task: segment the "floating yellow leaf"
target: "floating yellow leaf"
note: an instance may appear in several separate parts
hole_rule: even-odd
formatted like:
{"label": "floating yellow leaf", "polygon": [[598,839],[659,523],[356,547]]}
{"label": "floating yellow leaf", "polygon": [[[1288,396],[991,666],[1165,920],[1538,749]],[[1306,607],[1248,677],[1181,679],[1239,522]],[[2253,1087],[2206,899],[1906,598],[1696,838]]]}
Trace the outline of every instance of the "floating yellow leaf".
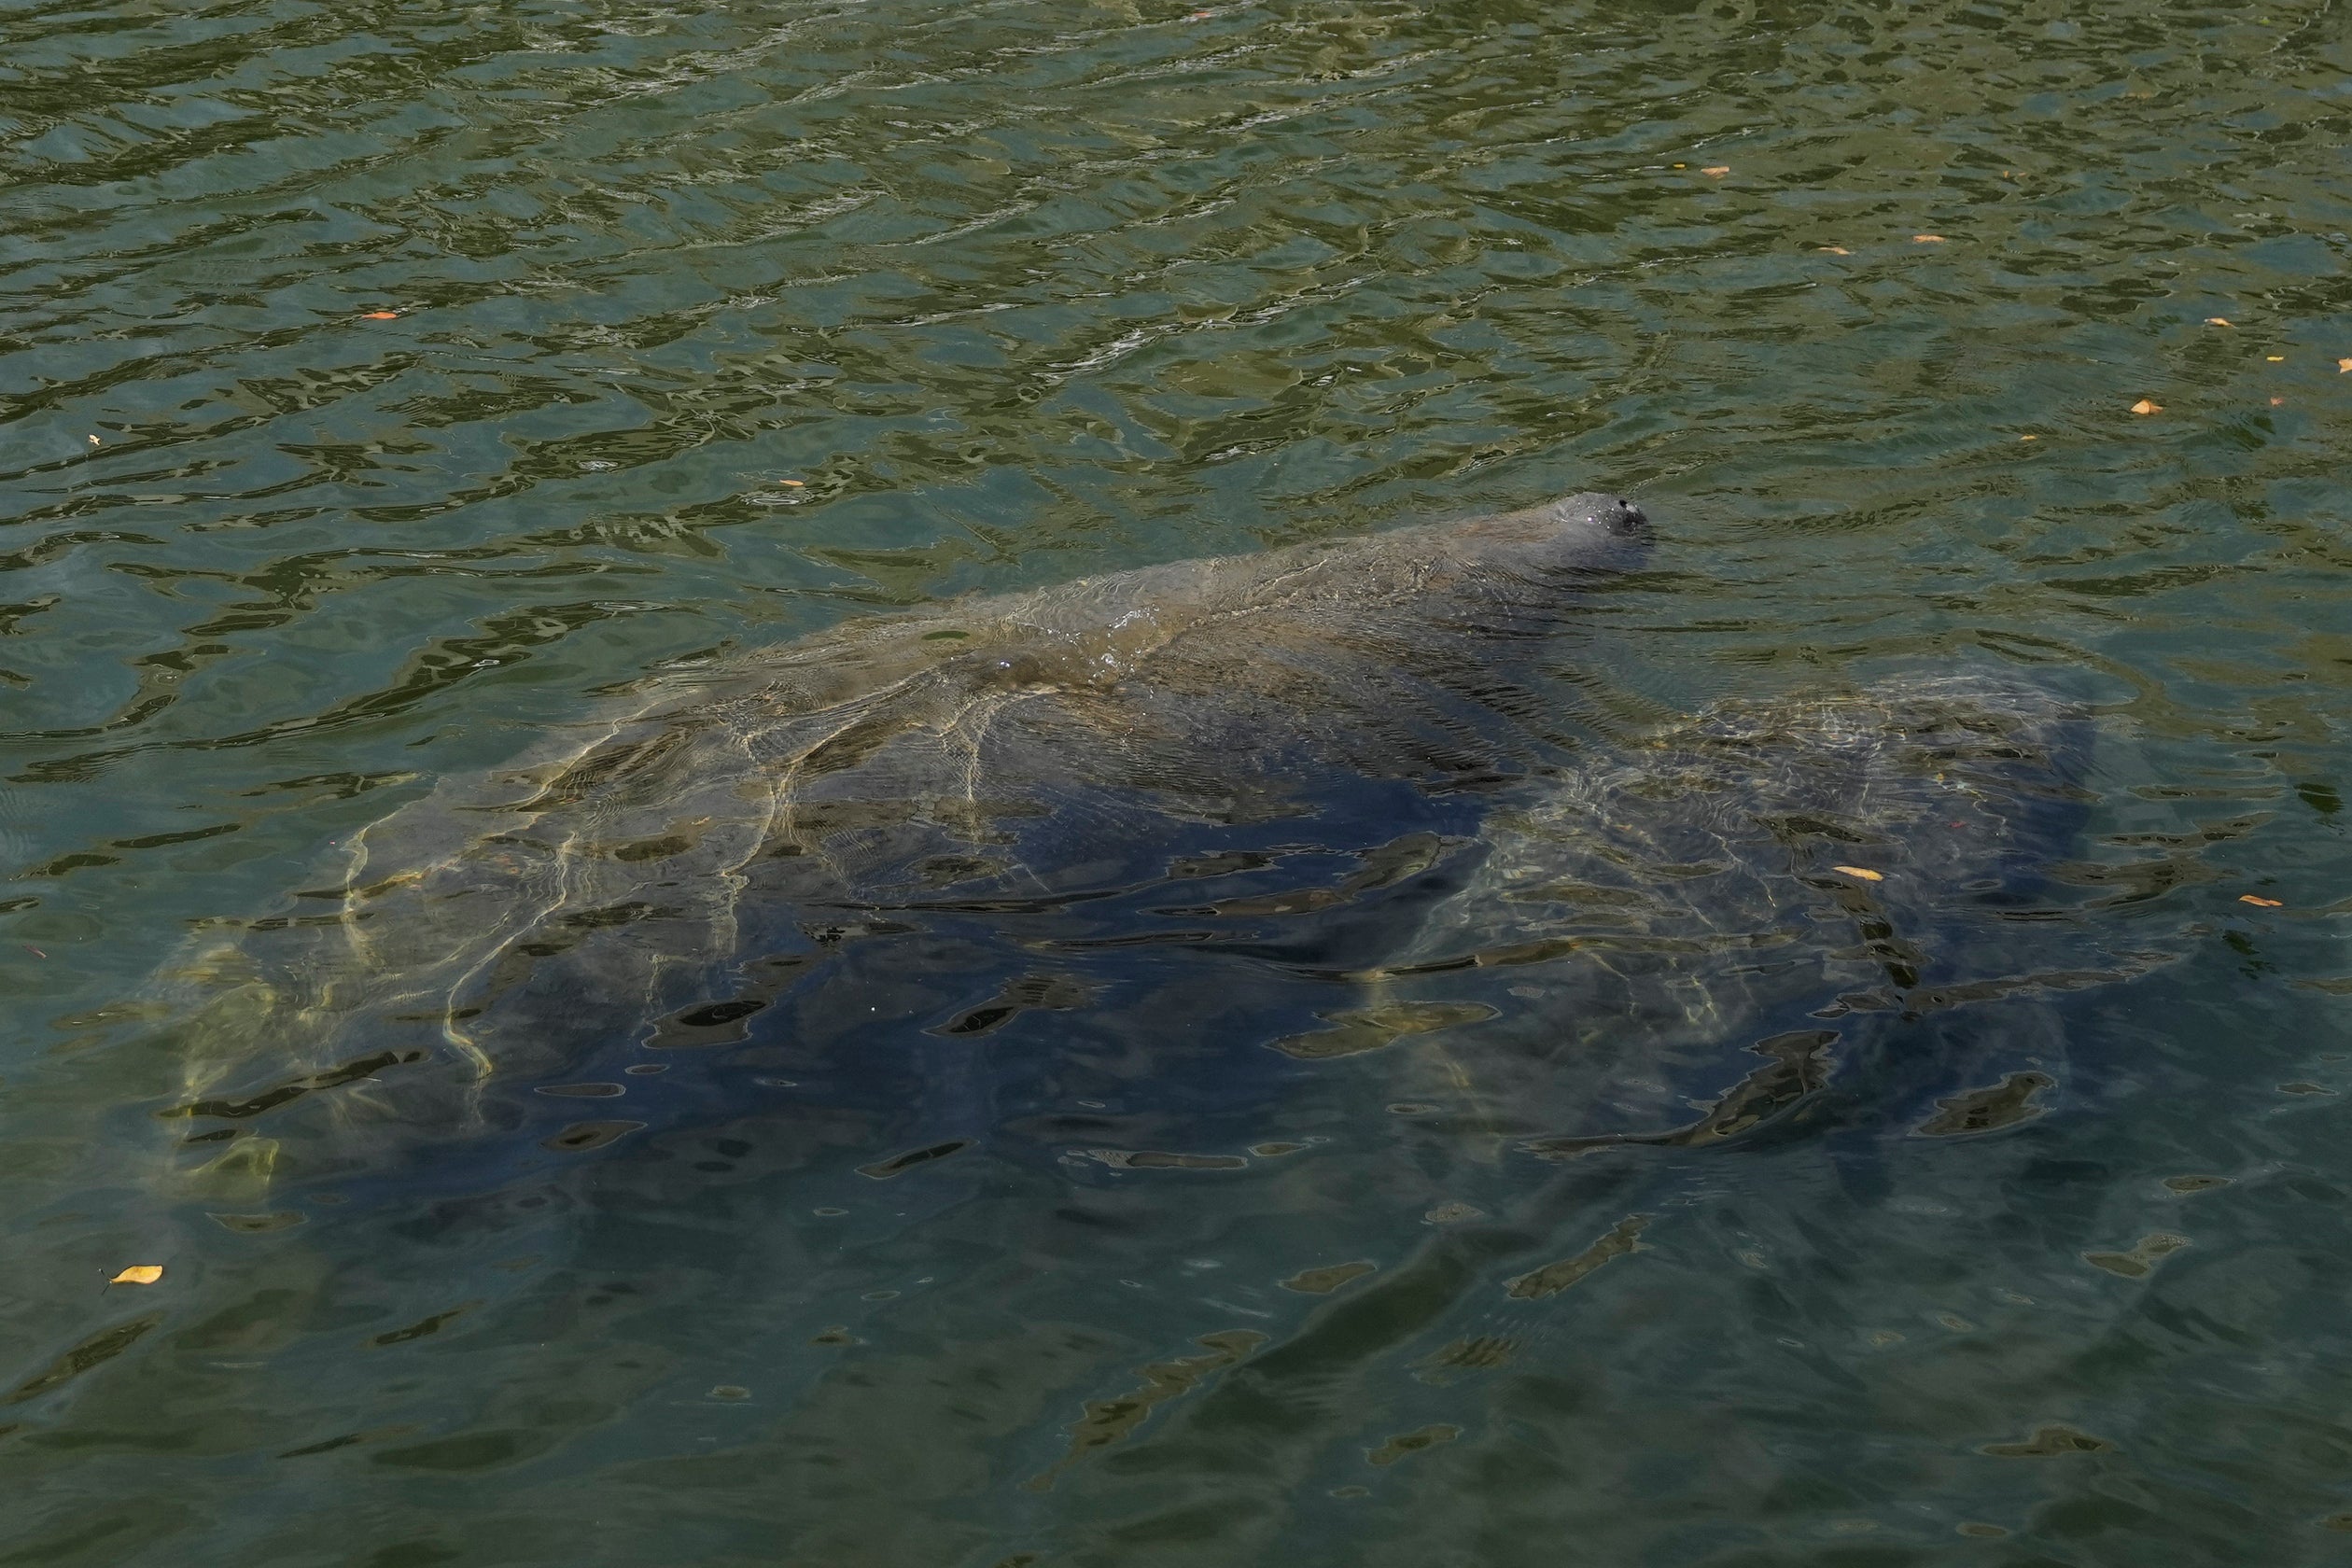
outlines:
{"label": "floating yellow leaf", "polygon": [[1912,236],[1913,243],[1920,244],[1940,244],[1947,243],[1946,238],[1939,234],[1927,233],[1919,233]]}
{"label": "floating yellow leaf", "polygon": [[375,311],[362,314],[361,319],[375,320],[383,320],[397,319],[399,313],[392,311]]}
{"label": "floating yellow leaf", "polygon": [[1712,166],[1704,167],[1700,171],[1706,175],[1719,178],[1729,175],[1731,169],[1728,166]]}
{"label": "floating yellow leaf", "polygon": [[2132,405],[2131,413],[2141,415],[2150,415],[2163,412],[2163,406],[2146,398]]}
{"label": "floating yellow leaf", "polygon": [[2352,372],[2352,357],[2338,358],[2337,364],[2340,373]]}
{"label": "floating yellow leaf", "polygon": [[2023,441],[2031,442],[2038,440],[2037,434],[2022,434],[2019,439]]}
{"label": "floating yellow leaf", "polygon": [[2223,327],[2231,327],[2234,325],[2223,316],[2205,318],[2206,324]]}
{"label": "floating yellow leaf", "polygon": [[2283,907],[2282,902],[2249,894],[2240,895],[2239,902],[2256,906],[2269,908]]}
{"label": "floating yellow leaf", "polygon": [[2275,363],[2280,362],[2284,362],[2286,356],[2266,356],[2266,361]]}
{"label": "floating yellow leaf", "polygon": [[141,1265],[125,1267],[110,1280],[109,1284],[151,1284],[160,1281],[165,1272],[163,1267],[157,1265]]}
{"label": "floating yellow leaf", "polygon": [[1831,870],[1869,882],[1878,882],[1884,880],[1883,874],[1870,869],[1849,865],[1834,865]]}
{"label": "floating yellow leaf", "polygon": [[794,479],[785,479],[776,482],[790,487],[805,487],[805,482]]}

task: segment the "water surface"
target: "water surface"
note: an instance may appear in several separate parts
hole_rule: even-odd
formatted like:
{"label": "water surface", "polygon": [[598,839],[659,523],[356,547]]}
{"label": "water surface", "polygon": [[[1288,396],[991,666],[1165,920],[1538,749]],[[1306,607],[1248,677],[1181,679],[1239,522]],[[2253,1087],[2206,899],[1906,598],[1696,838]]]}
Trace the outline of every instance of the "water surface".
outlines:
{"label": "water surface", "polygon": [[[2320,1563],[2352,1528],[2342,1031],[2346,691],[2352,55],[2338,6],[1318,5],[139,3],[0,8],[0,966],[12,1004],[1,1050],[0,1561],[51,1564],[834,1563]],[[1029,993],[1001,1028],[893,1058],[849,1117],[672,1087],[657,1127],[576,1152],[453,1132],[435,1159],[356,1135],[345,1170],[186,1144],[187,1029],[151,977],[229,923],[291,915],[351,834],[443,781],[496,765],[650,672],[951,596],[1524,504],[1586,486],[1635,494],[1659,520],[1656,557],[1614,597],[1589,689],[1627,723],[1957,666],[2034,680],[2086,707],[2079,809],[2049,859],[2080,936],[2164,957],[2120,979],[1870,1024],[1903,1093],[1726,1148],[1640,1147],[1544,1162],[1463,1130],[1407,1043],[1320,1066],[1269,1050],[1299,1009],[1250,992],[1133,1058],[1105,991]],[[1114,1166],[1038,1119],[1121,1116],[1124,1147],[1248,1155],[1242,1167]],[[629,1079],[555,1120],[607,1121],[709,1068]],[[976,1105],[996,1107],[967,1150],[892,1168]],[[1939,1101],[2007,1084],[1979,1123],[1938,1131]]]}

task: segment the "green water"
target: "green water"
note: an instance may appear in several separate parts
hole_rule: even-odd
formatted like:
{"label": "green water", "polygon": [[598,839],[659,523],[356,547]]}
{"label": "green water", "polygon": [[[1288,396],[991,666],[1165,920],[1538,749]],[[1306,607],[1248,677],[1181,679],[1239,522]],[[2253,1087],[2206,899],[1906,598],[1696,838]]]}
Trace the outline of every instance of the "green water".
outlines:
{"label": "green water", "polygon": [[[2352,430],[2352,43],[2336,5],[1523,5],[312,4],[304,0],[105,0],[0,7],[0,1564],[1504,1564],[2324,1563],[2352,1530],[2351,1155],[2345,1153],[2344,728],[2352,716],[2345,442]],[[1637,495],[1658,524],[1656,561],[1617,605],[1617,681],[1663,709],[1968,659],[2065,682],[2096,710],[2083,825],[2055,875],[2154,962],[2127,980],[1948,1013],[1892,1040],[1967,1088],[2036,1063],[2041,1115],[1978,1137],[1820,1138],[1554,1164],[1494,1159],[1309,1085],[1250,1124],[1326,1141],[1235,1175],[941,1162],[877,1184],[851,1171],[907,1142],[812,1149],[789,1117],[724,1108],[511,1183],[357,1170],[348,1190],[193,1187],[169,1109],[189,1077],[152,974],[214,923],[279,911],[346,835],[444,777],[493,764],[650,667],[944,597],[1507,506],[1590,486]]]}

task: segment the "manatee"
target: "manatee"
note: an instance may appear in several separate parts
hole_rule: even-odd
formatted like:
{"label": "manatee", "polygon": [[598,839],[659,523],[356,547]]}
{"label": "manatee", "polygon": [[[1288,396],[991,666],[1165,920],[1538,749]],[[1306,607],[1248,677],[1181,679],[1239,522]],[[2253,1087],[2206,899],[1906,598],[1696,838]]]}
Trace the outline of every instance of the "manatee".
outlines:
{"label": "manatee", "polygon": [[511,1085],[620,1065],[609,1055],[743,1042],[786,994],[805,991],[862,945],[893,949],[882,971],[829,982],[836,1017],[888,1021],[939,1003],[926,979],[967,968],[977,994],[955,1016],[1050,1004],[1084,983],[1025,971],[986,977],[974,953],[1015,924],[1155,887],[1218,856],[1364,848],[1364,830],[1473,828],[1477,801],[1556,752],[1580,722],[1577,688],[1560,675],[1615,578],[1645,558],[1645,517],[1622,497],[1587,493],[1522,511],[1237,556],[1182,562],[846,624],[782,646],[656,677],[505,769],[447,782],[347,841],[327,881],[176,968],[194,1016],[183,1038],[190,1087],[181,1113],[208,1124],[296,1126],[322,1102],[375,1108],[352,1123],[430,1127],[494,1078]]}
{"label": "manatee", "polygon": [[[1786,1123],[1894,1021],[2116,978],[2135,960],[2069,946],[2080,925],[2050,881],[2079,821],[2089,723],[2078,707],[2021,679],[1986,673],[1899,673],[1860,690],[1719,700],[1686,716],[1629,711],[1591,672],[1642,650],[1609,635],[1614,591],[1649,549],[1642,511],[1616,496],[1581,495],[1524,511],[1245,555],[1178,563],[871,620],[654,678],[506,769],[448,781],[349,840],[333,877],[187,964],[186,1117],[250,1169],[288,1146],[303,1169],[367,1167],[378,1143],[470,1138],[515,1169],[580,1156],[659,1125],[771,1106],[867,1180],[895,1181],[985,1143],[1129,1174],[1240,1169],[1249,1124],[1301,1076],[1353,1075],[1370,1108],[1421,1095],[1430,1125],[1490,1135],[1495,1155],[1567,1160],[1605,1147],[1709,1146]],[[473,1159],[453,1180],[495,1185],[503,1168]]]}
{"label": "manatee", "polygon": [[[1281,1047],[1320,1057],[1435,1020],[1451,1026],[1434,1046],[1470,1121],[1553,1159],[1629,1145],[1713,1146],[1745,1134],[1825,1088],[1841,1042],[1960,1008],[2079,989],[2129,978],[2163,956],[2113,945],[2057,876],[2085,815],[2091,725],[2080,706],[2018,679],[1975,671],[1901,674],[1855,691],[1722,701],[1560,770],[1486,815],[1476,869],[1434,905],[1392,961],[1365,974],[1367,1001]],[[1958,1064],[1939,1062],[1914,1075],[1938,1083]]]}

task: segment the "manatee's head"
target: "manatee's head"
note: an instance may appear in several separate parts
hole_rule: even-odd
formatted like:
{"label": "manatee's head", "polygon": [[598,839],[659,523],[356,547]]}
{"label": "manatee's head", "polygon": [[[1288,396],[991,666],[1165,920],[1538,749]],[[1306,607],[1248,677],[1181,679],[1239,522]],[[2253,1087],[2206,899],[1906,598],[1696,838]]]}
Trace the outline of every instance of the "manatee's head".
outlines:
{"label": "manatee's head", "polygon": [[1456,525],[1453,550],[1457,555],[1504,568],[1545,574],[1624,570],[1639,565],[1647,554],[1650,538],[1647,515],[1639,506],[1617,494],[1585,491],[1529,509],[1470,520]]}
{"label": "manatee's head", "polygon": [[1602,492],[1580,492],[1531,510],[1561,533],[1590,533],[1616,539],[1645,539],[1648,520],[1641,507],[1624,497]]}

